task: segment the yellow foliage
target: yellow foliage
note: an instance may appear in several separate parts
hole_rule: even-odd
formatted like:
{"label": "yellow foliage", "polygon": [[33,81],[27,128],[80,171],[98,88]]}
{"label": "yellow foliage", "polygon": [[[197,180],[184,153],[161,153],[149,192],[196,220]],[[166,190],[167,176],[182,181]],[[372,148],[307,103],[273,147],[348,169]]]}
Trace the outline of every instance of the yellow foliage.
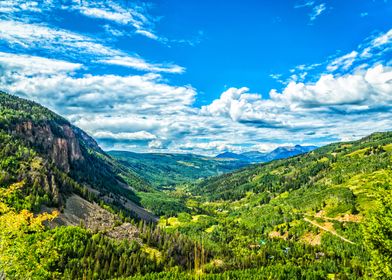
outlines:
{"label": "yellow foliage", "polygon": [[44,213],[36,215],[25,209],[22,210],[18,213],[11,208],[2,201],[16,191],[20,189],[24,186],[24,181],[15,183],[8,187],[4,189],[0,189],[0,215],[0,228],[2,228],[0,235],[11,234],[20,234],[26,231],[37,231],[42,230],[44,226],[43,223],[46,221],[51,221],[58,216],[58,212],[54,211],[51,213]]}
{"label": "yellow foliage", "polygon": [[384,145],[383,148],[384,150],[388,152],[392,152],[392,144],[386,144],[388,145]]}
{"label": "yellow foliage", "polygon": [[18,182],[11,185],[7,188],[0,188],[0,201],[5,198],[9,196],[17,190],[21,189],[24,185],[24,181],[20,181],[22,182]]}
{"label": "yellow foliage", "polygon": [[150,259],[154,260],[154,259],[158,261],[156,262],[161,262],[162,260],[162,253],[158,250],[154,248],[150,247],[146,245],[142,247],[142,250],[149,255]]}
{"label": "yellow foliage", "polygon": [[[52,220],[58,216],[58,212],[54,211],[51,213],[44,213],[36,215],[25,209],[18,212],[2,201],[14,192],[23,187],[24,182],[20,182],[12,185],[6,189],[0,189],[0,267],[0,271],[10,272],[17,279],[30,279],[34,271],[42,269],[40,265],[35,267],[36,260],[34,256],[30,254],[26,254],[30,245],[26,242],[25,236],[29,233],[36,232],[42,232],[44,229],[44,222]],[[44,241],[38,241],[37,250],[44,250],[44,246],[41,246],[40,242],[44,245]],[[20,264],[20,259],[24,259],[24,264],[29,264],[32,266],[25,266]]]}

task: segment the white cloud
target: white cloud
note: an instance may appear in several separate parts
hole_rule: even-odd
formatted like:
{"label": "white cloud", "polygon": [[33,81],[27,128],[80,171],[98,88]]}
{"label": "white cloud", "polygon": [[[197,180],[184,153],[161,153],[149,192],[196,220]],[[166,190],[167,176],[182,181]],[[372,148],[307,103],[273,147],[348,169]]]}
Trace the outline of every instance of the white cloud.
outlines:
{"label": "white cloud", "polygon": [[274,143],[261,143],[254,145],[255,150],[262,152],[268,152],[273,150],[279,147],[284,147],[282,146],[289,147],[296,145],[293,143],[278,143],[280,144]]}
{"label": "white cloud", "polygon": [[326,9],[326,4],[324,3],[318,5],[313,7],[312,11],[309,16],[310,16],[310,20],[313,21],[323,13]]}
{"label": "white cloud", "polygon": [[132,16],[130,12],[124,13],[114,12],[103,9],[91,7],[87,7],[81,6],[79,9],[80,12],[85,15],[88,16],[96,18],[105,19],[111,21],[113,21],[120,24],[127,24],[133,20]]}
{"label": "white cloud", "polygon": [[207,143],[188,142],[180,145],[177,147],[181,150],[202,150],[205,152],[211,152],[218,153],[226,151],[236,152],[240,152],[241,151],[241,147],[228,144],[224,141],[212,141]]}
{"label": "white cloud", "polygon": [[357,51],[353,51],[351,52],[335,59],[327,66],[327,70],[330,71],[335,71],[338,69],[348,70],[353,64],[358,55],[358,53]]}
{"label": "white cloud", "polygon": [[379,55],[391,51],[392,47],[391,48],[392,38],[392,29],[390,29],[390,30],[384,33],[379,34],[371,39],[369,43],[365,44],[365,46],[362,46],[362,50],[360,56],[361,57],[365,59],[370,58],[375,55]]}
{"label": "white cloud", "polygon": [[93,136],[98,139],[108,139],[123,140],[130,141],[134,140],[138,141],[143,140],[152,140],[157,138],[156,136],[146,131],[129,132],[113,133],[109,131],[98,131],[93,133]]}
{"label": "white cloud", "polygon": [[279,94],[274,91],[270,92],[272,100],[283,102],[293,107],[327,107],[332,105],[341,106],[353,105],[348,107],[349,110],[363,109],[363,107],[357,107],[357,105],[363,105],[367,107],[380,105],[380,102],[392,102],[392,68],[385,67],[379,65],[362,73],[345,75],[340,77],[334,77],[332,74],[322,75],[316,83],[312,84],[305,84],[292,82]]}
{"label": "white cloud", "polygon": [[1,2],[0,0],[0,12],[3,13],[7,13],[26,12],[24,11],[33,12],[41,12],[40,4],[38,2],[34,1],[27,1],[29,2],[23,1],[14,1],[16,0],[10,1],[6,0],[2,0]]}
{"label": "white cloud", "polygon": [[159,40],[158,36],[154,34],[154,23],[156,19],[149,15],[146,4],[140,6],[133,2],[125,2],[106,0],[82,0],[70,0],[65,2],[61,0],[55,0],[33,1],[15,0],[11,1],[7,0],[2,0],[0,3],[0,12],[5,13],[0,17],[11,19],[18,19],[25,18],[26,14],[28,17],[38,17],[43,14],[54,13],[57,11],[63,11],[76,12],[92,19],[98,19],[107,21],[108,24],[115,24],[125,26],[130,26],[134,28],[134,32],[141,35],[155,40]]}
{"label": "white cloud", "polygon": [[127,57],[115,56],[109,59],[98,60],[97,62],[107,64],[117,65],[127,67],[133,68],[141,70],[156,72],[177,73],[183,73],[186,69],[182,67],[177,65],[172,65],[168,64],[164,65],[160,64],[149,64],[144,61],[144,60],[137,57]]}
{"label": "white cloud", "polygon": [[[332,72],[336,75],[340,75],[350,73],[362,72],[367,69],[380,64],[387,66],[392,66],[392,29],[391,29],[383,33],[379,33],[366,39],[354,50],[343,55],[339,53],[331,56],[325,61],[321,63],[315,63],[307,65],[302,64],[292,68],[285,74],[278,74],[279,80],[282,84],[286,85],[293,81],[296,82],[317,81],[322,73],[326,70]],[[273,77],[277,77],[276,73]]]}
{"label": "white cloud", "polygon": [[136,33],[139,34],[143,35],[151,39],[158,40],[159,38],[158,36],[154,34],[150,31],[144,30],[137,30]]}
{"label": "white cloud", "polygon": [[387,32],[383,34],[382,34],[374,39],[371,44],[374,47],[378,47],[386,44],[391,43],[392,39],[392,29]]}
{"label": "white cloud", "polygon": [[165,148],[163,141],[159,140],[153,140],[148,143],[148,148],[151,149],[155,150],[156,149],[161,149]]}
{"label": "white cloud", "polygon": [[309,15],[310,22],[311,22],[317,19],[320,15],[324,13],[327,9],[326,3],[322,3],[318,4],[317,3],[316,1],[306,1],[298,3],[293,7],[296,9],[302,8],[311,9],[311,12],[307,15]]}
{"label": "white cloud", "polygon": [[[128,67],[143,71],[178,73],[183,73],[184,68],[174,64],[152,64],[137,56],[132,56],[117,49],[114,49],[101,43],[90,37],[65,30],[47,26],[40,24],[32,24],[9,20],[0,20],[0,40],[4,41],[12,48],[34,49],[45,50],[64,56],[64,55],[81,60],[89,59],[105,63],[122,65]],[[97,60],[96,58],[102,58]]]}
{"label": "white cloud", "polygon": [[77,70],[82,68],[82,64],[76,63],[72,63],[60,60],[50,59],[40,57],[25,55],[18,55],[4,52],[0,52],[0,66],[2,71],[9,72],[11,68],[15,74],[22,73],[26,76],[31,75],[42,75],[67,73],[71,73]]}
{"label": "white cloud", "polygon": [[316,3],[313,1],[306,1],[302,3],[298,3],[293,7],[296,8],[311,7]]}
{"label": "white cloud", "polygon": [[239,89],[235,88],[231,88],[224,92],[219,99],[213,101],[210,105],[204,106],[200,109],[202,114],[207,114],[215,116],[228,116],[235,121],[236,121],[242,116],[244,111],[251,110],[250,102],[259,100],[262,97],[258,94],[254,94],[248,93],[249,89],[245,87]]}
{"label": "white cloud", "polygon": [[80,12],[82,15],[93,18],[101,19],[121,25],[130,25],[134,28],[136,33],[155,40],[160,40],[160,37],[155,34],[153,30],[155,20],[148,14],[148,12],[144,6],[138,6],[134,3],[130,3],[123,5],[119,2],[109,0],[101,1],[103,0],[93,1],[86,0],[84,1],[74,1],[74,2],[69,9]]}
{"label": "white cloud", "polygon": [[[365,116],[370,117],[379,112],[378,117],[390,118],[390,112],[384,114],[385,108],[392,108],[392,68],[379,65],[362,72],[336,77],[330,74],[322,75],[318,81],[313,83],[290,82],[280,94],[275,90],[270,91],[270,99],[262,99],[258,94],[249,94],[247,88],[236,89],[232,88],[223,93],[220,98],[214,101],[209,105],[202,107],[201,112],[204,115],[228,117],[233,121],[253,126],[255,131],[264,130],[286,130],[288,134],[309,131],[323,131],[330,135],[334,129],[343,135],[345,131],[338,128],[353,117]],[[357,120],[351,124],[352,128],[356,127],[359,131],[363,130],[360,124],[365,119]],[[283,139],[288,139],[285,135]]]}
{"label": "white cloud", "polygon": [[[88,70],[82,64],[33,56],[0,53],[0,82],[5,90],[37,101],[61,114],[97,138],[105,149],[131,149],[135,151],[152,151],[161,150],[175,152],[193,152],[205,154],[213,154],[223,151],[270,150],[277,146],[298,143],[310,143],[320,145],[333,140],[357,138],[378,130],[392,129],[392,68],[379,64],[370,66],[366,65],[349,74],[324,74],[314,82],[299,82],[300,76],[280,91],[272,90],[269,99],[263,99],[262,95],[250,92],[248,88],[231,88],[221,94],[220,98],[199,109],[193,107],[197,91],[189,85],[177,86],[170,85],[160,74],[132,75],[126,76],[84,74]],[[357,62],[351,63],[353,57],[358,60],[358,55],[352,55],[333,64],[337,67],[350,69],[356,66]],[[302,64],[298,69],[305,71],[311,68]],[[158,63],[155,67],[161,67]]]}

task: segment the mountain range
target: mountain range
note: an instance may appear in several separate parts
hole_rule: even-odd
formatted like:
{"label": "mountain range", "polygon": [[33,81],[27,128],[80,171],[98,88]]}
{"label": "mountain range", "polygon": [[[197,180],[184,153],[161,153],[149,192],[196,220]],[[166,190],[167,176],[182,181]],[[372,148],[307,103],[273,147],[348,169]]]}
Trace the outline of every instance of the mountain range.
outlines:
{"label": "mountain range", "polygon": [[297,145],[293,146],[285,146],[279,147],[270,152],[251,151],[238,154],[229,152],[222,153],[216,156],[216,158],[227,159],[234,159],[251,163],[262,163],[271,161],[279,159],[282,159],[290,157],[309,152],[317,148],[317,146],[306,146]]}
{"label": "mountain range", "polygon": [[317,148],[316,146],[305,146],[297,145],[295,146],[285,146],[279,147],[270,152],[263,153],[256,151],[252,151],[239,154],[228,152],[220,154],[215,157],[211,157],[192,154],[158,153],[137,153],[126,151],[110,151],[107,153],[121,163],[154,187],[172,187],[176,185],[188,183],[214,176],[224,174],[246,166],[250,164],[262,163],[290,157],[309,152]]}
{"label": "mountain range", "polygon": [[230,172],[245,166],[250,162],[236,160],[229,158],[225,159],[221,158],[216,158],[192,154],[157,153],[137,153],[122,151],[110,151],[107,153],[119,162],[137,174],[152,185],[156,187],[164,187],[173,186],[179,184],[188,183],[208,177]]}
{"label": "mountain range", "polygon": [[[320,148],[308,147],[278,148],[268,157],[263,153],[254,152],[238,155],[241,160],[233,159],[230,153],[216,159],[192,155],[154,154],[136,154],[128,152],[104,152],[88,134],[65,119],[37,103],[0,92],[0,278],[11,279],[287,279],[392,279],[391,246],[392,200],[392,132],[374,133],[357,141],[331,144]],[[262,159],[269,162],[259,164],[248,164]]]}

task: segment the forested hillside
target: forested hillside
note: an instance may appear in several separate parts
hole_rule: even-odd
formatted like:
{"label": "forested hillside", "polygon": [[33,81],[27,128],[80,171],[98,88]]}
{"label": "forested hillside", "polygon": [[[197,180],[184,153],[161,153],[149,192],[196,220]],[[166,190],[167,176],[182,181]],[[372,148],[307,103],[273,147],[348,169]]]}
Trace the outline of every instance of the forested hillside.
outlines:
{"label": "forested hillside", "polygon": [[73,126],[64,119],[36,103],[3,93],[0,94],[0,278],[13,279],[103,279],[161,270],[172,267],[180,267],[185,270],[192,266],[195,243],[185,236],[164,233],[152,223],[156,221],[156,217],[141,207],[141,200],[137,193],[148,193],[153,196],[157,193],[150,185],[102,151],[94,140],[81,130]]}
{"label": "forested hillside", "polygon": [[[375,133],[358,141],[332,144],[303,155],[247,167],[235,172],[180,185],[166,190],[155,189],[125,164],[120,163],[101,150],[93,139],[61,117],[35,103],[1,93],[0,102],[0,278],[15,279],[305,279],[392,279],[392,132]],[[160,216],[160,220],[141,206],[147,207]]]}
{"label": "forested hillside", "polygon": [[147,181],[154,186],[159,187],[171,186],[184,183],[188,183],[200,179],[229,172],[247,165],[249,162],[230,159],[219,159],[191,154],[187,154],[143,153],[145,154],[120,151],[111,151],[107,153],[112,156],[125,166],[129,167],[132,170]]}
{"label": "forested hillside", "polygon": [[145,219],[156,219],[140,207],[147,208],[156,214],[173,213],[173,210],[184,210],[182,203],[158,191],[149,183],[140,177],[128,167],[121,164],[100,149],[96,141],[80,129],[72,125],[65,119],[36,103],[0,92],[0,136],[2,140],[0,144],[1,165],[0,174],[0,184],[9,184],[22,180],[26,180],[26,186],[23,190],[32,204],[40,205],[45,200],[47,205],[64,206],[65,198],[74,192],[90,200],[102,200],[121,210]]}
{"label": "forested hillside", "polygon": [[[369,278],[388,279],[392,277],[391,270],[392,242],[391,227],[392,204],[391,200],[392,176],[392,133],[375,133],[359,141],[332,144],[300,156],[249,167],[233,173],[211,178],[195,184],[190,189],[192,195],[188,195],[187,205],[193,209],[191,214],[181,213],[176,216],[161,220],[160,225],[168,232],[178,231],[197,240],[203,240],[204,247],[212,252],[215,258],[204,259],[198,268],[209,273],[221,273],[228,270],[232,272],[221,275],[221,279],[228,276],[250,279],[354,279]],[[205,279],[216,279],[216,275]]]}

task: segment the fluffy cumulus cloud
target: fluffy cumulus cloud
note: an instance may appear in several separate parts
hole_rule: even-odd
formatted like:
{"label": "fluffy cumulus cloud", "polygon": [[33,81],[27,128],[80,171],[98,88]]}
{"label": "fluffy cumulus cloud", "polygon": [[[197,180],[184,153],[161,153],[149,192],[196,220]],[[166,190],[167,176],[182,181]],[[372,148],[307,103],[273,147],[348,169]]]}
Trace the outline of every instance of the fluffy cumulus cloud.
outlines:
{"label": "fluffy cumulus cloud", "polygon": [[210,105],[204,106],[201,109],[201,113],[214,116],[229,116],[233,121],[238,121],[241,117],[246,111],[252,110],[251,103],[260,99],[262,97],[258,94],[254,94],[248,93],[249,89],[245,87],[239,89],[235,88],[231,88],[226,91],[221,95],[219,99],[213,101]]}
{"label": "fluffy cumulus cloud", "polygon": [[157,74],[136,75],[130,76],[106,75],[92,75],[88,74],[81,76],[75,75],[75,70],[83,66],[63,61],[24,55],[20,56],[6,53],[0,53],[0,62],[2,73],[0,80],[8,90],[22,95],[28,92],[30,98],[50,101],[51,107],[62,113],[67,114],[77,113],[81,111],[101,112],[110,110],[136,114],[147,112],[158,114],[162,112],[173,113],[186,109],[193,103],[195,92],[193,88],[189,86],[178,87],[167,85],[161,81],[161,76]]}
{"label": "fluffy cumulus cloud", "polygon": [[[138,151],[194,152],[204,154],[214,154],[224,151],[242,152],[252,150],[266,151],[280,146],[300,143],[321,145],[333,141],[354,139],[378,130],[392,129],[392,74],[391,61],[387,59],[391,49],[392,31],[376,35],[368,39],[355,50],[346,54],[330,57],[326,62],[299,66],[292,69],[286,82],[284,75],[273,76],[284,83],[282,89],[275,89],[264,95],[252,92],[247,87],[227,89],[219,98],[200,108],[194,106],[198,91],[189,84],[175,85],[167,76],[184,72],[184,68],[173,63],[150,62],[129,50],[119,49],[105,38],[79,33],[62,27],[39,23],[44,14],[56,8],[99,22],[105,31],[123,37],[124,26],[131,27],[134,33],[153,39],[161,38],[154,31],[154,19],[147,14],[148,6],[134,6],[125,8],[120,2],[106,1],[67,1],[67,5],[59,7],[54,0],[31,2],[15,1],[0,1],[0,44],[0,79],[1,89],[38,102],[61,114],[96,138],[104,149],[124,149]],[[310,0],[300,5],[316,11],[316,17],[322,14],[326,7]],[[132,68],[134,72],[122,71],[124,67]]]}
{"label": "fluffy cumulus cloud", "polygon": [[280,94],[275,91],[271,91],[271,99],[289,105],[293,108],[305,108],[334,109],[339,108],[345,111],[364,111],[382,106],[390,106],[392,99],[392,68],[378,65],[361,73],[349,74],[335,78],[332,74],[322,75],[316,83],[312,84],[308,84],[291,82]]}
{"label": "fluffy cumulus cloud", "polygon": [[353,51],[343,54],[339,52],[331,56],[323,62],[306,65],[301,64],[289,70],[288,73],[275,73],[270,77],[287,86],[290,82],[314,82],[318,80],[321,74],[332,74],[335,76],[341,76],[350,73],[362,72],[367,69],[372,68],[380,64],[387,66],[391,66],[392,48],[392,29],[385,32],[377,33],[367,38]]}
{"label": "fluffy cumulus cloud", "polygon": [[[361,72],[336,77],[331,74],[322,75],[316,83],[309,83],[291,82],[280,92],[272,90],[268,99],[262,99],[260,95],[248,93],[248,88],[232,88],[223,93],[220,98],[201,108],[201,113],[205,115],[230,117],[234,121],[254,127],[254,131],[264,131],[270,129],[278,129],[297,134],[304,130],[313,132],[311,134],[320,136],[327,135],[334,136],[338,139],[344,139],[343,135],[365,130],[364,134],[376,128],[380,130],[390,129],[392,113],[392,68],[378,65]],[[364,129],[362,122],[372,120],[376,123],[368,129]]]}
{"label": "fluffy cumulus cloud", "polygon": [[93,136],[97,139],[107,139],[111,140],[130,141],[136,141],[153,140],[157,138],[156,136],[150,133],[145,131],[141,131],[130,133],[129,132],[113,133],[109,131],[96,131],[98,132],[94,132]]}
{"label": "fluffy cumulus cloud", "polygon": [[139,151],[148,151],[161,150],[179,152],[196,152],[206,154],[213,154],[223,151],[267,150],[278,146],[293,143],[324,143],[333,140],[349,139],[365,135],[376,130],[392,129],[392,68],[380,64],[362,71],[341,76],[330,74],[324,74],[314,83],[291,82],[280,91],[271,90],[269,98],[262,98],[261,94],[251,93],[248,88],[231,88],[222,93],[220,98],[199,109],[192,106],[197,94],[195,89],[190,86],[172,86],[158,74],[130,75],[131,76],[81,74],[82,64],[33,56],[4,53],[0,54],[0,82],[5,90],[37,101],[64,115],[71,121],[96,137],[104,149],[125,149]]}

